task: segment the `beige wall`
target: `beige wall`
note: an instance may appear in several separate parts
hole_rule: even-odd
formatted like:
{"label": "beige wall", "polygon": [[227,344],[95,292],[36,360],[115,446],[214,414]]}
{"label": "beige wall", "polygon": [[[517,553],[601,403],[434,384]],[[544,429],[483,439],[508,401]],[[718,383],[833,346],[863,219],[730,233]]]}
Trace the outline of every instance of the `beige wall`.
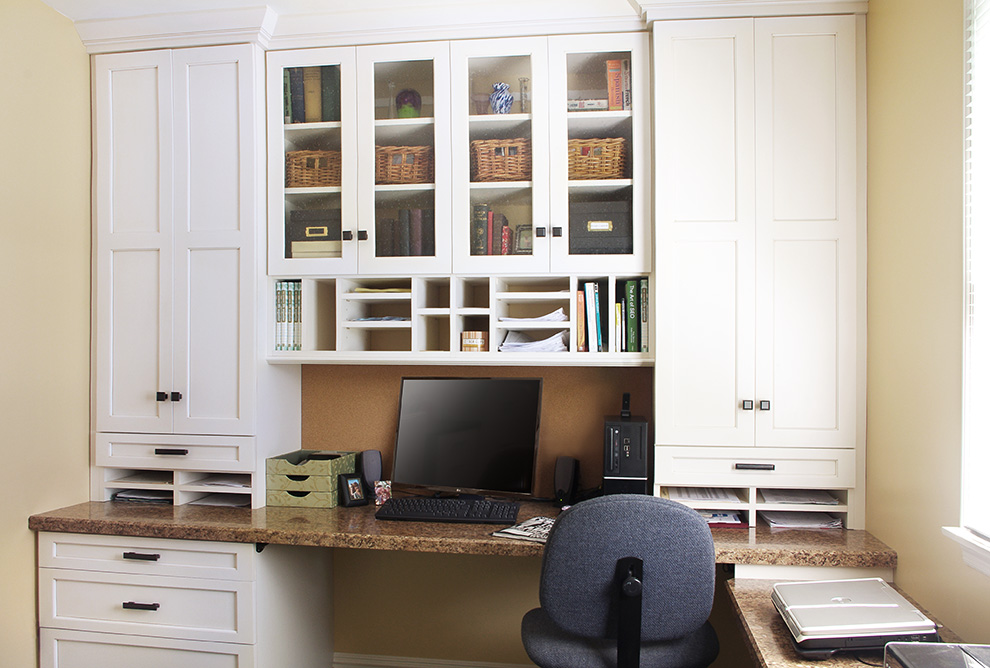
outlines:
{"label": "beige wall", "polygon": [[971,642],[990,642],[990,578],[962,564],[958,546],[940,533],[941,526],[957,524],[960,477],[962,298],[962,54],[963,0],[870,0],[867,35],[869,128],[868,369],[867,529],[898,551],[897,582],[952,629]]}
{"label": "beige wall", "polygon": [[0,291],[3,295],[3,314],[0,327],[0,494],[4,504],[0,520],[0,663],[11,666],[35,665],[35,540],[27,525],[28,515],[88,499],[90,206],[89,59],[71,22],[37,0],[1,0],[0,5],[0,247]]}

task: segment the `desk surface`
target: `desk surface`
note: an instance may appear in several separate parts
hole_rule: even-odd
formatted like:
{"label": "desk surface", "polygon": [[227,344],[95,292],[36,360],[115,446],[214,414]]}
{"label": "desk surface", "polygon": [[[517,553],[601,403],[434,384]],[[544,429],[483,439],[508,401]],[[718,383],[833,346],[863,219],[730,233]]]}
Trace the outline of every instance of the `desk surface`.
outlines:
{"label": "desk surface", "polygon": [[[31,530],[220,541],[424,552],[518,556],[542,555],[542,544],[490,536],[496,525],[430,523],[374,520],[375,506],[323,509],[265,507],[256,509],[184,505],[180,506],[111,502],[89,502],[31,516],[28,523]],[[713,533],[717,562],[727,564],[866,567],[893,568],[896,564],[896,552],[863,530],[772,530],[763,526],[753,529],[714,529]],[[556,516],[558,510],[548,503],[525,502],[520,508],[519,521],[538,515]]]}
{"label": "desk surface", "polygon": [[[756,664],[762,668],[843,668],[856,666],[862,668],[865,664],[859,660],[856,653],[840,653],[827,660],[810,660],[802,658],[793,648],[790,633],[771,600],[773,580],[737,580],[726,582],[733,605],[740,619]],[[871,665],[882,664],[882,652],[861,652],[860,656]],[[943,626],[939,632],[945,642],[960,642],[959,638]],[[934,621],[938,621],[913,600],[911,602]],[[906,598],[911,599],[902,591]]]}

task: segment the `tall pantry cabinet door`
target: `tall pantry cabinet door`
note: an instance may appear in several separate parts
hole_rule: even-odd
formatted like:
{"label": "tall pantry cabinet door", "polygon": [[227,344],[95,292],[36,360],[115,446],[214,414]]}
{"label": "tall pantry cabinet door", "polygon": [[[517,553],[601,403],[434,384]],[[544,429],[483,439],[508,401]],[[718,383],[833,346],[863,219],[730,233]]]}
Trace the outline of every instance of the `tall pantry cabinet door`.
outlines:
{"label": "tall pantry cabinet door", "polygon": [[172,403],[158,400],[157,392],[172,392],[172,206],[171,63],[168,51],[95,56],[93,65],[95,181],[94,253],[96,269],[94,297],[96,380],[96,429],[104,431],[166,432],[171,429]]}
{"label": "tall pantry cabinet door", "polygon": [[768,410],[757,411],[757,442],[765,446],[855,447],[857,430],[857,166],[857,19],[853,16],[758,19],[755,26],[757,137],[757,241],[757,399],[771,402]]}
{"label": "tall pantry cabinet door", "polygon": [[256,230],[265,228],[258,220],[264,210],[260,175],[263,168],[258,152],[264,145],[258,106],[263,98],[260,76],[263,70],[259,49],[249,44],[173,51],[175,184],[174,227],[174,348],[173,389],[182,392],[182,399],[173,404],[173,432],[192,434],[254,435],[255,373],[255,284]]}
{"label": "tall pantry cabinet door", "polygon": [[753,445],[755,411],[746,409],[743,402],[754,399],[754,335],[755,271],[753,67],[752,19],[656,22],[654,26],[654,59],[656,167],[656,267],[658,324],[656,360],[656,443],[666,445]]}

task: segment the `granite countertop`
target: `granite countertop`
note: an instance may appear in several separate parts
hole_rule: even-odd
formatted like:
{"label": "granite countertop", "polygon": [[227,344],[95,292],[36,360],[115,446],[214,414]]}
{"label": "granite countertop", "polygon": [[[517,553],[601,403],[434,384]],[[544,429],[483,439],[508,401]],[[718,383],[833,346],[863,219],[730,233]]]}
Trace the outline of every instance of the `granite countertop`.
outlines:
{"label": "granite countertop", "polygon": [[[812,660],[803,658],[793,648],[790,632],[771,601],[772,587],[776,580],[737,579],[726,582],[732,602],[744,631],[757,666],[761,668],[839,668],[868,665],[883,665],[882,652],[875,651],[849,652],[840,653],[826,660]],[[939,632],[945,642],[960,642],[959,637],[945,627],[940,627]],[[933,621],[939,622],[908,596],[905,592],[900,592]]]}
{"label": "granite countertop", "polygon": [[[498,525],[430,523],[374,520],[375,506],[325,509],[268,507],[256,509],[183,505],[179,506],[113,502],[89,502],[30,516],[28,525],[31,530],[219,541],[424,552],[517,556],[541,556],[543,544],[491,536]],[[754,529],[713,529],[716,562],[728,564],[869,567],[894,568],[897,553],[867,532],[855,530],[774,530],[762,525]],[[523,502],[519,511],[518,521],[538,515],[555,516],[559,511],[548,503]]]}

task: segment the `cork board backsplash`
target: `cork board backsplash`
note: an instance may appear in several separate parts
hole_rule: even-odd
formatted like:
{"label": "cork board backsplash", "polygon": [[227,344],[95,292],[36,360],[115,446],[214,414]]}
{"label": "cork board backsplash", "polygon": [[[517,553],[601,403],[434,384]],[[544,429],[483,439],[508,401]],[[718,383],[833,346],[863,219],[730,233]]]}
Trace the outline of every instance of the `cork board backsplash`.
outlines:
{"label": "cork board backsplash", "polygon": [[401,379],[406,376],[449,377],[543,377],[542,418],[536,491],[537,496],[548,497],[552,494],[553,467],[557,456],[568,455],[580,460],[582,490],[600,485],[602,470],[604,417],[619,414],[623,392],[631,393],[631,413],[650,419],[652,440],[653,368],[559,367],[443,367],[397,366],[306,365],[302,371],[302,448],[356,451],[374,449],[381,450],[384,476],[390,476]]}

